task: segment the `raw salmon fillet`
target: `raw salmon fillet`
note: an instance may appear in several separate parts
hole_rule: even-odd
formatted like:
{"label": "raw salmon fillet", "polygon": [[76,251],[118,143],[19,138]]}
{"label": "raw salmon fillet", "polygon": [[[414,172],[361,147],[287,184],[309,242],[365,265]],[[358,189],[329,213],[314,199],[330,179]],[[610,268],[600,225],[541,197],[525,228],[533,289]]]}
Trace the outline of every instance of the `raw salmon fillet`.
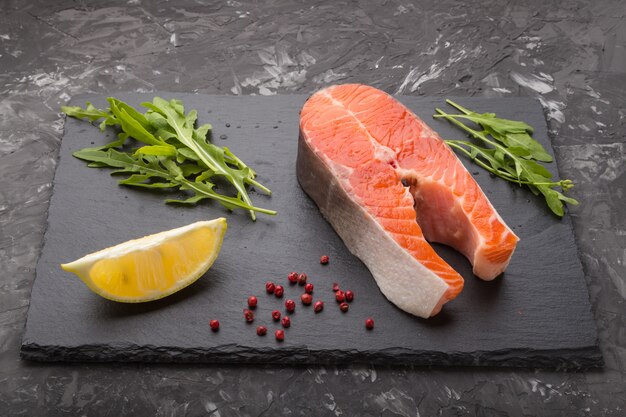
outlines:
{"label": "raw salmon fillet", "polygon": [[477,184],[453,152],[438,135],[406,107],[384,92],[365,85],[348,84],[329,87],[318,92],[308,99],[301,112],[297,165],[297,176],[301,186],[313,200],[352,253],[361,259],[371,272],[383,294],[398,307],[412,314],[426,318],[438,313],[443,305],[457,296],[463,288],[463,278],[434,251],[428,241],[449,245],[465,255],[473,265],[474,274],[485,280],[492,280],[505,270],[519,239],[506,225]]}

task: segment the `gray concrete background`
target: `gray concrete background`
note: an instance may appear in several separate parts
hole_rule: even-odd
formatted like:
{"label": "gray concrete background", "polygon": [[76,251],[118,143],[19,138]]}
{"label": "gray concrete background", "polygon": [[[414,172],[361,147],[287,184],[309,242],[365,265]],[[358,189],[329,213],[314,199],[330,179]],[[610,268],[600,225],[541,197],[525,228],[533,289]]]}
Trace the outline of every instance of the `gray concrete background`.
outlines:
{"label": "gray concrete background", "polygon": [[[626,125],[626,9],[621,0],[503,2],[405,1],[187,1],[158,2],[113,0],[105,2],[63,1],[0,1],[0,289],[0,415],[105,416],[270,416],[283,415],[436,416],[478,415],[483,416],[559,415],[624,416],[626,352],[626,176],[624,168]],[[538,98],[544,106],[562,174],[577,183],[571,194],[582,202],[571,210],[606,365],[603,370],[583,373],[508,370],[359,367],[244,367],[181,365],[35,365],[19,360],[19,347],[44,229],[53,176],[63,127],[59,106],[78,94],[97,93],[171,91],[223,94],[261,94],[310,93],[325,85],[342,82],[364,82],[397,94],[447,96],[529,96]]]}

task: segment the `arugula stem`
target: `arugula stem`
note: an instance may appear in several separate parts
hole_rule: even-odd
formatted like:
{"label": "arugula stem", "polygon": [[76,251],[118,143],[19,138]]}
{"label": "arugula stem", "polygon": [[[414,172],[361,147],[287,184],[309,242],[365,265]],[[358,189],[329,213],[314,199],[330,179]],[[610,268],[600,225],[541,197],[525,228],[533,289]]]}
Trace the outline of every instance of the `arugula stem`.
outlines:
{"label": "arugula stem", "polygon": [[210,195],[206,193],[199,187],[195,186],[194,182],[186,180],[187,179],[176,179],[176,180],[192,189],[197,192],[201,194],[208,195],[210,198],[226,202],[231,204],[235,204],[242,208],[247,209],[252,212],[254,211],[270,215],[274,215],[278,213],[273,210],[256,207],[251,204],[243,204],[239,201],[237,199],[221,195],[216,193]]}
{"label": "arugula stem", "polygon": [[[215,161],[211,155],[194,142],[184,143],[191,148],[210,169],[217,172],[222,172],[216,168],[221,165],[216,161]],[[236,181],[230,181],[232,185],[236,188],[238,194],[247,206],[254,207],[252,201],[247,192],[243,183]],[[250,181],[251,184],[258,186],[264,191],[270,194],[269,189],[263,186],[256,181],[248,178],[243,178],[246,182]],[[253,221],[256,221],[256,215],[253,209],[249,209],[249,213]],[[276,211],[259,210],[255,210],[267,214],[276,214]]]}
{"label": "arugula stem", "polygon": [[449,99],[446,99],[446,103],[454,107],[460,111],[466,114],[466,115],[471,113],[471,111],[456,103]]}
{"label": "arugula stem", "polygon": [[248,178],[244,178],[244,181],[249,184],[261,190],[266,193],[266,194],[271,195],[271,190],[268,188],[264,186],[254,179]]}
{"label": "arugula stem", "polygon": [[[438,108],[435,108],[436,112],[442,117],[456,125],[472,135],[473,137],[482,141],[490,145],[499,150],[509,157],[513,160],[515,160],[516,156],[510,153],[507,148],[504,147],[497,143],[490,140],[483,134],[471,128],[460,122],[456,119],[450,115]],[[433,116],[437,118],[437,115]]]}
{"label": "arugula stem", "polygon": [[515,178],[507,173],[498,170],[491,167],[475,157],[466,149],[459,144],[459,142],[462,143],[462,141],[444,140],[445,143],[452,147],[461,151],[471,159],[478,165],[495,175],[497,175],[505,179],[510,180],[509,178]]}
{"label": "arugula stem", "polygon": [[240,168],[247,168],[251,170],[252,175],[249,177],[244,177],[244,182],[254,186],[270,196],[271,194],[271,190],[255,180],[256,172],[247,166],[244,162],[231,152],[229,148],[224,147],[224,152],[226,156],[231,159],[230,163],[239,167]]}
{"label": "arugula stem", "polygon": [[[252,202],[244,186],[241,185],[236,182],[232,183],[238,191],[238,193],[247,205],[251,206]],[[250,215],[252,220],[256,222],[256,215],[253,210],[249,210]]]}
{"label": "arugula stem", "polygon": [[555,182],[536,182],[519,180],[514,176],[507,172],[496,169],[483,162],[462,146],[463,141],[449,140],[444,140],[445,143],[454,148],[462,152],[478,165],[493,174],[508,181],[523,185],[531,185],[538,186],[543,185],[551,187],[554,186],[559,186],[565,190],[566,190],[574,186],[571,180],[563,180]]}
{"label": "arugula stem", "polygon": [[468,115],[458,114],[454,114],[454,115],[445,113],[447,114],[434,115],[433,117],[436,118],[444,118],[448,117],[455,118],[462,118],[470,120],[472,120],[472,117]]}

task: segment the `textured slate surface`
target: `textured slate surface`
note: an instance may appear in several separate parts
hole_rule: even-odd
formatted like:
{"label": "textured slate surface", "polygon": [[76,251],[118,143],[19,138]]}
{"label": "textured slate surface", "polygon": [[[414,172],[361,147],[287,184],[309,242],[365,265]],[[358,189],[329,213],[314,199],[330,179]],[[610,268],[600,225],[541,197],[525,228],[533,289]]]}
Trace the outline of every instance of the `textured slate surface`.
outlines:
{"label": "textured slate surface", "polygon": [[[489,177],[477,167],[466,164],[502,216],[522,239],[505,275],[490,284],[472,277],[470,264],[456,252],[438,245],[438,250],[466,279],[465,291],[436,318],[425,321],[401,312],[383,298],[365,267],[348,252],[309,198],[300,190],[294,174],[298,112],[306,96],[236,97],[176,94],[189,106],[198,109],[200,121],[214,124],[214,142],[228,146],[258,171],[260,180],[275,192],[271,199],[254,193],[255,204],[280,210],[277,217],[261,216],[254,224],[242,213],[229,214],[212,202],[192,209],[164,205],[165,195],[120,187],[114,179],[70,156],[72,151],[105,141],[98,129],[72,119],[67,120],[54,186],[43,250],[39,261],[22,347],[23,358],[47,361],[271,362],[296,363],[366,362],[392,364],[451,365],[487,365],[576,368],[601,365],[596,330],[569,217],[560,220],[550,215],[543,201],[526,191]],[[110,302],[90,293],[80,281],[59,269],[58,264],[131,238],[226,214],[230,225],[220,257],[203,279],[172,297],[147,304],[127,305]],[[269,279],[285,282],[290,270],[306,271],[316,286],[315,298],[327,301],[324,312],[317,315],[299,304],[284,343],[277,343],[272,336],[257,337],[253,328],[262,323],[274,328],[269,312],[283,303],[263,293],[263,285]],[[549,147],[541,106],[532,99],[463,99],[459,102],[477,110],[498,110],[501,116],[526,120],[536,128],[536,137]],[[402,100],[444,137],[463,138],[461,134],[443,122],[431,121],[430,116],[441,100],[403,96]],[[358,294],[348,314],[340,314],[329,287],[335,281]],[[241,320],[246,297],[252,293],[260,297],[254,326]],[[363,319],[372,315],[378,324],[372,333],[364,330]],[[208,319],[219,318],[223,327],[217,334],[208,330]],[[119,95],[135,105],[153,95]],[[299,296],[302,287],[286,287],[286,298]],[[331,264],[323,268],[318,261],[320,254],[330,254]],[[92,98],[93,102],[104,107],[103,98]]]}

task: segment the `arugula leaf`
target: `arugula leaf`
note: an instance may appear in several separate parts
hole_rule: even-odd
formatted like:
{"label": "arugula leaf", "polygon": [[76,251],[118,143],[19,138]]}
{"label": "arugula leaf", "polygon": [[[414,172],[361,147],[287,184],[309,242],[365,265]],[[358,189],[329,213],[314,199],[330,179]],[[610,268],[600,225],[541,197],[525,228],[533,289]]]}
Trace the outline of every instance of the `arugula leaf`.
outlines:
{"label": "arugula leaf", "polygon": [[230,210],[240,206],[251,211],[256,211],[267,214],[275,214],[275,211],[244,204],[236,198],[224,196],[213,191],[214,184],[207,182],[191,182],[183,177],[183,170],[169,159],[157,156],[150,156],[132,155],[112,149],[105,150],[90,148],[74,151],[73,156],[83,160],[97,163],[99,167],[103,166],[118,168],[111,174],[131,174],[130,176],[119,181],[119,184],[145,188],[176,188],[193,191],[195,195],[187,200],[165,200],[169,203],[177,202],[196,203],[206,198],[215,200]]}
{"label": "arugula leaf", "polygon": [[[110,111],[120,123],[122,130],[131,137],[146,144],[165,147],[169,146],[175,150],[172,146],[167,144],[166,142],[155,137],[152,133],[147,130],[140,120],[135,119],[132,115],[127,112],[125,106],[118,107],[119,100],[110,100]],[[141,118],[146,119],[141,114]]]}
{"label": "arugula leaf", "polygon": [[68,116],[80,119],[87,119],[92,123],[102,119],[104,119],[99,126],[101,131],[105,130],[106,126],[113,126],[119,124],[113,115],[105,111],[95,108],[90,102],[86,102],[86,108],[84,109],[77,106],[61,106],[61,110]]}
{"label": "arugula leaf", "polygon": [[[448,145],[469,157],[477,164],[491,173],[508,181],[523,185],[527,185],[534,194],[542,194],[550,210],[559,217],[564,215],[564,203],[577,205],[579,201],[566,196],[554,187],[560,187],[564,192],[573,187],[574,183],[570,180],[552,181],[552,175],[544,166],[537,162],[547,162],[552,161],[551,157],[540,144],[529,136],[533,129],[525,123],[504,119],[498,119],[494,113],[477,114],[447,99],[448,103],[464,113],[462,114],[448,114],[436,107],[437,114],[433,116],[444,118],[468,133],[472,137],[479,140],[489,147],[481,147],[472,142],[459,140],[444,140]],[[462,123],[459,119],[465,119],[475,122],[485,130],[478,131]]]}
{"label": "arugula leaf", "polygon": [[504,178],[513,182],[518,182],[519,180],[515,169],[507,165],[504,165],[494,156],[496,152],[494,149],[480,147],[470,142],[455,140],[446,140],[446,143],[453,148],[462,152],[480,166],[493,174]]}
{"label": "arugula leaf", "polygon": [[152,129],[150,123],[145,116],[126,103],[120,100],[110,97],[106,99],[110,105],[110,109],[114,108],[122,110],[141,125],[144,129],[148,131]]}
{"label": "arugula leaf", "polygon": [[526,149],[529,155],[523,156],[527,159],[531,158],[544,162],[552,162],[552,156],[548,154],[544,147],[530,136],[534,131],[532,127],[524,122],[511,120],[507,119],[497,118],[495,113],[486,113],[480,114],[469,110],[451,100],[446,100],[446,102],[464,113],[457,115],[447,115],[450,117],[467,119],[481,126],[485,131],[485,133],[490,135],[500,143],[508,147],[517,147]]}
{"label": "arugula leaf", "polygon": [[150,155],[163,156],[167,156],[171,157],[177,155],[177,151],[175,147],[171,146],[155,145],[148,146],[144,146],[138,149],[134,152],[137,154]]}
{"label": "arugula leaf", "polygon": [[[214,175],[222,176],[234,186],[243,202],[248,205],[252,203],[245,187],[245,183],[257,185],[258,184],[254,179],[254,173],[246,166],[233,168],[226,162],[224,149],[206,142],[205,136],[209,129],[207,125],[195,130],[194,125],[198,115],[194,109],[186,115],[181,101],[174,99],[168,101],[156,96],[151,103],[142,103],[143,106],[162,116],[173,131],[177,140],[192,150]],[[256,219],[255,212],[249,211],[252,219]],[[153,120],[159,120],[158,116],[151,116]],[[268,190],[264,186],[262,189]],[[161,121],[157,122],[162,125]]]}
{"label": "arugula leaf", "polygon": [[529,153],[523,157],[528,159],[531,158],[543,162],[552,162],[553,158],[552,157],[539,142],[535,141],[528,133],[509,133],[504,135],[500,135],[494,132],[490,132],[491,136],[506,146],[516,146],[524,149]]}
{"label": "arugula leaf", "polygon": [[[256,173],[227,148],[221,148],[206,140],[212,128],[210,124],[203,124],[196,128],[197,112],[193,109],[186,114],[182,101],[174,100],[167,101],[156,96],[151,103],[142,103],[148,110],[143,114],[121,100],[110,97],[108,111],[101,110],[88,103],[86,108],[63,106],[62,110],[69,116],[88,120],[94,122],[103,119],[100,125],[101,131],[107,126],[119,126],[121,130],[116,140],[98,148],[87,148],[75,153],[76,157],[89,161],[88,167],[116,166],[123,162],[125,167],[115,173],[136,172],[132,175],[119,183],[146,188],[169,188],[176,187],[193,192],[194,196],[185,200],[174,200],[168,201],[189,204],[208,198],[217,200],[228,209],[243,208],[249,211],[251,218],[256,220],[256,211],[276,215],[275,211],[254,207],[246,189],[246,185],[251,185],[269,194],[272,192],[256,180]],[[236,197],[225,196],[214,191],[214,184],[209,180],[218,175],[227,180],[237,191]],[[129,137],[145,144],[129,153],[114,150],[125,145]],[[162,182],[154,182],[154,176],[167,180]],[[109,150],[113,151],[105,156],[101,153]],[[164,178],[166,172],[169,176]]]}
{"label": "arugula leaf", "polygon": [[102,118],[105,118],[109,116],[108,112],[100,110],[93,106],[90,102],[86,102],[86,108],[84,109],[78,106],[61,106],[61,110],[66,114],[71,117],[80,119],[87,118],[90,122],[94,122]]}

